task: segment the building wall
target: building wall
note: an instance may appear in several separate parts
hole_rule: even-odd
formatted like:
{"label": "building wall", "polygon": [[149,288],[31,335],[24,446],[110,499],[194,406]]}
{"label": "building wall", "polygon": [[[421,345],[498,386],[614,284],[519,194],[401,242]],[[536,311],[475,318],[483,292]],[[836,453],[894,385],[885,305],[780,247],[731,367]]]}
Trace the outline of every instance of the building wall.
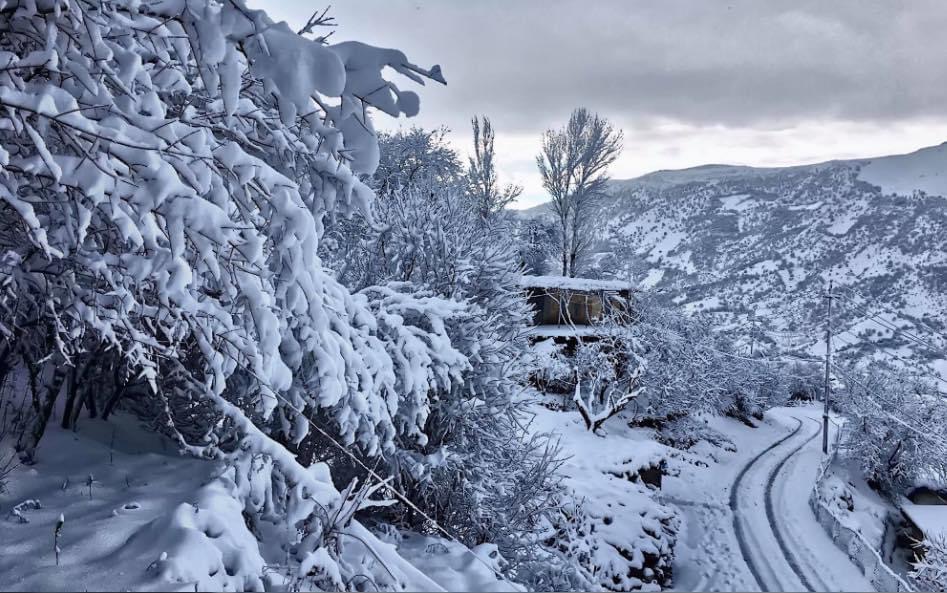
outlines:
{"label": "building wall", "polygon": [[[556,289],[543,289],[542,292],[530,292],[529,302],[537,312],[534,322],[538,325],[550,325],[565,324],[569,321],[576,325],[588,325],[600,319],[604,312],[602,294],[588,293],[572,291],[560,291]],[[562,311],[563,306],[567,307],[566,311]]]}

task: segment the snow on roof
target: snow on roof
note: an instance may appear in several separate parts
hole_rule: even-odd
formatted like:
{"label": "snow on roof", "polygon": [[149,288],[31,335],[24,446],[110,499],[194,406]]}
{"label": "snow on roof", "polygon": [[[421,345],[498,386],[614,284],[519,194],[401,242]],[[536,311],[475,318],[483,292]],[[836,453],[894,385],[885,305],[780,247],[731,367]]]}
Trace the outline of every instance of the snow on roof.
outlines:
{"label": "snow on roof", "polygon": [[561,289],[583,291],[611,291],[628,290],[632,287],[629,282],[614,280],[602,280],[556,276],[541,276],[521,275],[519,285],[523,288],[536,288]]}
{"label": "snow on roof", "polygon": [[569,337],[592,336],[597,334],[598,328],[592,325],[578,325],[574,326],[568,325],[561,325],[545,324],[535,326],[528,328],[527,333],[533,336],[550,338],[559,337]]}
{"label": "snow on roof", "polygon": [[910,503],[906,503],[900,506],[903,512],[924,534],[928,538],[933,538],[938,536],[947,538],[947,505],[927,505]]}

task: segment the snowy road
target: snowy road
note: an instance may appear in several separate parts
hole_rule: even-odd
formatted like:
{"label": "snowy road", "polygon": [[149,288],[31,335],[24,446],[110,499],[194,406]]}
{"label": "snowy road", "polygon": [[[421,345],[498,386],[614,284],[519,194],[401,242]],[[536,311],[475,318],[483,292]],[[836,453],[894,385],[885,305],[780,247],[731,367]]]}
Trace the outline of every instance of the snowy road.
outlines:
{"label": "snowy road", "polygon": [[[754,430],[731,423],[722,426],[738,447],[738,454],[716,466],[694,470],[694,476],[682,476],[681,482],[689,483],[686,497],[673,495],[683,484],[671,484],[671,500],[681,506],[687,518],[684,539],[690,549],[681,560],[682,565],[677,586],[683,589],[710,590],[809,591],[869,591],[873,588],[859,570],[825,533],[808,506],[808,497],[821,461],[819,413],[813,407],[774,410],[761,427]],[[702,479],[707,481],[707,500],[695,500],[699,490],[693,486]]]}

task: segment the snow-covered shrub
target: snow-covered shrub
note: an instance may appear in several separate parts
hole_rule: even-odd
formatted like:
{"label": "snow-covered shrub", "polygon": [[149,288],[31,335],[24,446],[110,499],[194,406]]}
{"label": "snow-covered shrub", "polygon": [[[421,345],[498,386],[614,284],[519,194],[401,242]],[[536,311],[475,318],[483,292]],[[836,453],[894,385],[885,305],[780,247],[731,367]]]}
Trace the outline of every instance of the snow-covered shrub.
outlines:
{"label": "snow-covered shrub", "polygon": [[[372,329],[363,307],[319,265],[316,254],[324,213],[367,208],[372,194],[355,176],[373,171],[379,155],[360,97],[371,89],[372,105],[392,114],[416,112],[417,96],[386,83],[379,74],[385,65],[417,81],[425,71],[411,65],[400,52],[374,48],[353,42],[330,46],[300,36],[237,2],[218,6],[201,2],[105,3],[80,4],[62,0],[52,13],[26,5],[11,9],[1,47],[8,65],[2,75],[2,139],[0,195],[10,223],[3,238],[6,309],[4,324],[13,355],[25,363],[46,362],[31,380],[56,397],[65,369],[100,342],[120,354],[131,370],[158,390],[164,359],[185,348],[196,358],[186,364],[210,392],[224,393],[227,377],[238,368],[250,373],[258,385],[252,406],[266,418],[280,407],[288,420],[297,414],[291,408],[334,406],[361,395],[350,388],[354,375],[365,374],[364,343]],[[343,427],[343,439],[374,439],[373,428],[385,419],[375,417]],[[313,392],[299,372],[307,358],[316,359],[321,390]],[[305,435],[305,422],[283,427],[297,439]],[[324,105],[319,96],[339,96],[340,106]],[[274,54],[298,56],[298,60],[275,59]]]}
{"label": "snow-covered shrub", "polygon": [[834,394],[833,405],[848,418],[843,430],[842,454],[857,462],[871,485],[888,494],[899,494],[918,483],[947,483],[947,440],[943,436],[943,426],[947,425],[947,410],[935,386],[925,379],[888,365],[874,363],[864,370],[844,369],[841,374],[842,390]]}
{"label": "snow-covered shrub", "polygon": [[798,362],[783,368],[788,378],[788,390],[790,401],[807,402],[819,400],[823,397],[824,383],[824,368],[820,364],[808,362]]}
{"label": "snow-covered shrub", "polygon": [[[201,0],[52,0],[6,6],[0,25],[0,261],[0,370],[27,369],[33,404],[32,424],[17,446],[30,460],[59,394],[70,391],[75,415],[82,406],[92,413],[129,393],[163,413],[156,420],[191,454],[222,458],[243,471],[234,482],[250,481],[249,458],[264,460],[273,486],[267,497],[255,499],[246,488],[236,492],[247,514],[280,526],[257,534],[294,547],[295,561],[306,567],[311,555],[323,555],[320,566],[347,574],[339,547],[328,546],[323,506],[344,504],[326,476],[309,473],[270,434],[287,444],[299,443],[309,432],[308,416],[318,411],[328,419],[325,427],[343,446],[355,444],[372,453],[394,449],[395,437],[420,440],[426,416],[415,406],[400,410],[400,386],[413,380],[417,361],[428,354],[417,343],[439,341],[438,328],[410,343],[395,337],[386,349],[378,345],[398,331],[379,327],[381,312],[365,295],[354,295],[324,269],[317,254],[325,217],[359,211],[369,218],[372,192],[358,177],[372,174],[380,158],[367,107],[393,115],[417,113],[419,98],[382,78],[384,68],[421,83],[425,77],[442,81],[439,69],[425,70],[411,64],[401,52],[349,42],[332,45],[302,36],[238,0],[220,4]],[[73,391],[110,374],[109,389]],[[310,535],[295,528],[300,520],[315,525]]]}
{"label": "snow-covered shrub", "polygon": [[[383,153],[414,154],[404,169],[386,173],[386,178],[399,179],[403,185],[381,184],[371,220],[361,217],[337,221],[328,231],[334,241],[323,244],[323,257],[339,270],[339,279],[362,295],[390,289],[443,299],[461,308],[442,324],[451,345],[469,361],[457,383],[433,385],[427,397],[430,408],[423,425],[424,441],[398,440],[398,450],[377,461],[365,450],[366,463],[376,464],[426,512],[470,545],[493,541],[506,561],[509,577],[535,588],[548,570],[569,571],[572,560],[542,549],[544,518],[559,507],[549,501],[564,498],[556,471],[557,453],[544,436],[531,436],[517,396],[525,385],[527,367],[526,323],[530,314],[518,284],[520,272],[507,215],[495,212],[484,214],[481,202],[466,195],[462,176],[448,176],[437,163],[452,162],[439,153],[431,158],[432,164],[416,155],[416,132],[395,134],[384,142],[382,161],[400,162]],[[411,509],[398,506],[374,517],[424,531],[431,527]],[[436,176],[411,177],[416,167],[441,171]],[[349,475],[336,463],[334,475]],[[313,450],[321,448],[314,439]]]}
{"label": "snow-covered shrub", "polygon": [[530,347],[530,363],[531,367],[530,380],[542,393],[557,393],[563,395],[561,403],[548,400],[543,400],[544,405],[551,406],[557,406],[562,409],[568,409],[573,407],[572,397],[575,389],[575,368],[570,357],[566,353],[565,344],[559,344],[552,338],[534,341]]}
{"label": "snow-covered shrub", "polygon": [[598,324],[596,334],[593,339],[580,339],[571,358],[575,371],[575,387],[573,402],[588,430],[595,432],[610,418],[620,413],[637,400],[643,390],[640,381],[645,362],[636,353],[641,350],[638,340],[630,332],[626,321],[618,318],[625,315],[618,314],[615,318],[607,318]]}
{"label": "snow-covered shrub", "polygon": [[492,470],[478,465],[502,448],[515,448],[525,433],[517,426],[517,405],[513,397],[524,379],[525,327],[528,311],[518,288],[518,272],[509,241],[503,239],[502,220],[483,219],[474,205],[452,187],[443,188],[432,180],[393,191],[380,197],[373,212],[378,227],[364,226],[367,238],[337,255],[330,252],[326,259],[340,258],[340,276],[365,295],[397,287],[453,302],[457,313],[441,323],[450,343],[470,364],[462,369],[460,382],[431,385],[427,400],[431,411],[422,421],[423,442],[399,442],[399,454],[385,456],[396,481],[430,506],[451,517],[458,508],[456,521],[481,522],[490,512],[488,503],[472,504],[473,498],[491,500],[486,490],[500,489]]}
{"label": "snow-covered shrub", "polygon": [[699,316],[688,316],[656,304],[652,298],[645,295],[635,300],[635,317],[628,327],[631,334],[640,346],[639,357],[645,362],[640,382],[644,389],[638,410],[642,421],[659,422],[683,415],[696,413],[729,414],[747,422],[767,408],[787,401],[789,394],[789,377],[781,366],[740,354],[729,339],[709,322]]}
{"label": "snow-covered shrub", "polygon": [[561,562],[552,562],[543,558],[527,567],[531,572],[530,584],[538,591],[574,591],[591,590],[597,588],[592,557],[598,546],[594,525],[583,505],[583,501],[571,495],[561,495],[554,500],[555,504],[551,505],[552,511],[545,516],[541,533],[543,537],[541,549],[547,557],[561,558]]}
{"label": "snow-covered shrub", "polygon": [[914,569],[911,575],[913,583],[919,591],[947,591],[947,538],[940,536],[925,541],[921,544],[926,551],[924,559],[914,565]]}
{"label": "snow-covered shrub", "polygon": [[650,425],[657,429],[655,437],[658,442],[677,449],[684,450],[690,449],[702,441],[727,451],[736,451],[736,447],[732,440],[723,433],[712,428],[700,416],[676,414],[671,417],[659,419],[645,419],[638,424]]}

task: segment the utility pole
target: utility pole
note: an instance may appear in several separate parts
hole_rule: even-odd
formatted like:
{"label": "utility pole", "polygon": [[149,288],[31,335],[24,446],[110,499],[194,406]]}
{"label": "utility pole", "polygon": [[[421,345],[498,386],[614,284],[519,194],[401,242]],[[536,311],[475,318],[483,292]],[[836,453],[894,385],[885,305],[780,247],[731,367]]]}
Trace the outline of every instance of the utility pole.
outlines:
{"label": "utility pole", "polygon": [[830,376],[831,354],[831,317],[832,293],[832,282],[830,279],[826,296],[826,344],[825,367],[824,394],[823,429],[822,449],[824,454],[828,454],[828,439],[829,417],[830,395]]}

